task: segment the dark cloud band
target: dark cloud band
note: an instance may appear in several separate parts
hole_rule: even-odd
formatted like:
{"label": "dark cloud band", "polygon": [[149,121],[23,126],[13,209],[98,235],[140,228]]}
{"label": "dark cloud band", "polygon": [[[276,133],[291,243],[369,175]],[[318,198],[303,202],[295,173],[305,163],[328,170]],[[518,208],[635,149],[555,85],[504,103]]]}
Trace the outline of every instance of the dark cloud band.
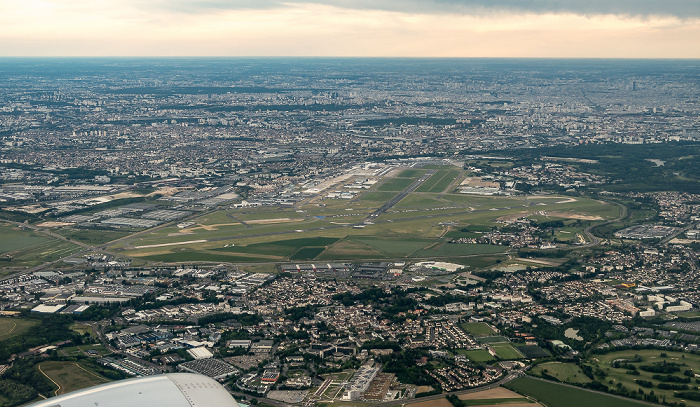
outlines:
{"label": "dark cloud band", "polygon": [[696,0],[531,0],[285,0],[156,0],[149,3],[154,6],[175,11],[196,13],[210,11],[214,9],[226,10],[249,9],[262,9],[282,7],[288,5],[308,3],[321,4],[356,9],[430,13],[449,13],[478,14],[499,12],[566,13],[589,15],[611,14],[641,17],[650,16],[672,16],[682,18],[700,18],[700,1]]}

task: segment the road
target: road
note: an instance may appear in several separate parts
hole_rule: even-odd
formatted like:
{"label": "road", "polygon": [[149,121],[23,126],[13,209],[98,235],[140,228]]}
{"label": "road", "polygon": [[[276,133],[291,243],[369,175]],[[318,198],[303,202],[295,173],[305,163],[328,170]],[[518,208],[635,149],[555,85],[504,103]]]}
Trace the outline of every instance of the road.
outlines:
{"label": "road", "polygon": [[589,242],[585,244],[576,246],[578,248],[585,248],[595,246],[600,243],[600,239],[591,233],[592,228],[603,225],[606,225],[611,223],[620,221],[624,219],[628,216],[628,208],[624,205],[619,203],[615,203],[620,207],[620,214],[617,218],[605,222],[600,224],[591,225],[584,229],[583,233],[586,235],[589,240]]}
{"label": "road", "polygon": [[679,235],[688,231],[696,227],[697,226],[693,223],[692,223],[684,228],[678,230],[672,234],[663,239],[662,239],[660,243],[664,245],[668,244],[669,242]]}

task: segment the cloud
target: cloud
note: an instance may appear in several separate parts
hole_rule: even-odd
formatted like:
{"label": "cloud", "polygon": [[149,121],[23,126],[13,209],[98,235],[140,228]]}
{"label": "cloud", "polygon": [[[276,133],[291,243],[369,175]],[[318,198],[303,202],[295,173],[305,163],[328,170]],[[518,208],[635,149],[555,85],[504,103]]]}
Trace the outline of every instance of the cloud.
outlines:
{"label": "cloud", "polygon": [[185,0],[155,0],[145,3],[152,7],[178,12],[193,13],[206,13],[218,10],[264,9],[287,7],[303,4],[318,4],[358,10],[376,10],[433,14],[451,13],[468,14],[486,14],[504,12],[545,14],[550,13],[569,13],[588,16],[608,14],[637,17],[660,16],[671,16],[684,19],[700,17],[700,1],[693,0],[526,0],[352,0]]}

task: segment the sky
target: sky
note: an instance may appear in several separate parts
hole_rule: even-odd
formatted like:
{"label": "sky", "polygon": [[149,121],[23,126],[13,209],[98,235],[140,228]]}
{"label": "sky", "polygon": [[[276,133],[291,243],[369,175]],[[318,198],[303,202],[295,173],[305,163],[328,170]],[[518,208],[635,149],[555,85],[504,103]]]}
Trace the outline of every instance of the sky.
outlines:
{"label": "sky", "polygon": [[305,0],[0,0],[0,56],[308,56],[379,57],[521,57],[544,58],[700,58],[700,0]]}

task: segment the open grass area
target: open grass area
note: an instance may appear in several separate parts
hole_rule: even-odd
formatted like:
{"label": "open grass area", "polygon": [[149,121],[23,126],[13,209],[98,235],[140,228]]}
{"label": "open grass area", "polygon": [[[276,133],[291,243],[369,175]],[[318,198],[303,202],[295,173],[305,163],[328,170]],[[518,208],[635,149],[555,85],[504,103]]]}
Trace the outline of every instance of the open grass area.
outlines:
{"label": "open grass area", "polygon": [[86,344],[84,345],[76,346],[72,347],[60,348],[57,353],[61,356],[76,357],[99,357],[106,356],[112,353],[101,344]]}
{"label": "open grass area", "polygon": [[93,337],[97,337],[91,326],[89,325],[78,323],[74,323],[74,324],[70,326],[70,329],[82,335],[86,334],[86,333]]}
{"label": "open grass area", "polygon": [[477,336],[485,335],[491,335],[496,333],[491,327],[491,326],[486,323],[482,322],[470,322],[468,323],[464,323],[459,326],[467,333]]}
{"label": "open grass area", "polygon": [[460,175],[459,171],[438,170],[427,180],[420,186],[416,190],[416,192],[425,192],[438,193],[442,192]]}
{"label": "open grass area", "polygon": [[556,378],[557,380],[568,383],[577,384],[589,383],[592,380],[586,376],[578,365],[573,363],[551,362],[546,362],[533,367],[530,371],[531,374],[538,376],[543,376],[543,373]]}
{"label": "open grass area", "polygon": [[335,244],[324,252],[318,257],[319,260],[350,259],[377,258],[382,258],[386,256],[383,252],[364,243],[358,240],[350,239],[346,239]]}
{"label": "open grass area", "polygon": [[377,187],[377,191],[394,191],[398,192],[402,191],[412,184],[417,178],[393,178],[388,180],[382,184]]}
{"label": "open grass area", "polygon": [[450,203],[437,199],[435,196],[437,195],[415,193],[411,193],[397,204],[393,207],[398,209],[401,208],[435,207],[438,206],[448,205]]}
{"label": "open grass area", "polygon": [[507,337],[498,335],[493,335],[495,336],[480,336],[476,338],[477,342],[484,344],[506,343],[510,343]]}
{"label": "open grass area", "polygon": [[87,229],[76,228],[63,228],[53,230],[54,232],[73,240],[92,245],[94,246],[103,244],[129,235],[135,232],[137,230],[123,230],[125,229],[115,230]]}
{"label": "open grass area", "polygon": [[55,394],[57,395],[92,386],[109,382],[110,380],[100,375],[81,364],[76,362],[46,361],[37,365],[37,369],[51,380],[57,388]]}
{"label": "open grass area", "polygon": [[[628,350],[613,352],[601,355],[593,355],[586,363],[593,367],[595,372],[596,367],[607,374],[604,380],[597,376],[597,380],[606,382],[610,385],[619,386],[636,391],[641,387],[638,381],[650,382],[651,387],[644,387],[643,391],[647,393],[653,390],[656,395],[660,397],[664,396],[668,402],[681,402],[681,398],[673,397],[676,390],[659,388],[664,384],[677,384],[684,385],[683,381],[690,379],[690,383],[686,383],[691,389],[697,385],[694,378],[687,377],[683,372],[690,370],[693,374],[700,371],[700,355],[688,353],[662,350],[654,350],[645,349],[641,350]],[[651,366],[663,366],[667,366],[667,371],[661,374],[649,371],[646,367]],[[700,406],[698,401],[684,400],[687,406]]]}
{"label": "open grass area", "polygon": [[391,199],[398,194],[394,192],[370,191],[365,193],[360,196],[360,201],[370,201],[385,202]]}
{"label": "open grass area", "polygon": [[5,223],[0,223],[0,254],[21,250],[30,247],[38,246],[54,240],[52,238],[42,235],[29,229],[22,229],[13,225]]}
{"label": "open grass area", "polygon": [[457,353],[465,355],[470,361],[477,363],[494,361],[495,359],[488,351],[479,349],[474,350],[470,350],[458,349]]}
{"label": "open grass area", "polygon": [[525,356],[521,353],[515,348],[509,344],[496,344],[490,346],[496,353],[499,358],[505,360],[514,360],[521,359]]}
{"label": "open grass area", "polygon": [[312,260],[316,257],[326,249],[325,247],[304,247],[299,250],[289,257],[290,260]]}
{"label": "open grass area", "polygon": [[430,239],[412,239],[408,238],[404,239],[384,239],[373,237],[359,236],[348,237],[348,240],[357,240],[390,256],[395,255],[400,256],[404,256],[423,248],[434,242]]}
{"label": "open grass area", "polygon": [[521,377],[503,386],[524,395],[532,397],[549,407],[639,407],[648,406],[648,404],[629,399],[622,398],[556,383],[538,380],[530,377]]}
{"label": "open grass area", "polygon": [[37,321],[33,320],[18,318],[0,318],[0,341],[4,340],[9,339],[15,336],[20,335],[28,331],[30,328],[38,323]]}
{"label": "open grass area", "polygon": [[0,268],[4,269],[35,266],[47,262],[57,260],[75,253],[82,249],[73,243],[63,241],[37,232],[29,229],[24,229],[5,223],[0,223]]}
{"label": "open grass area", "polygon": [[498,246],[483,244],[463,244],[443,243],[441,242],[432,247],[420,250],[414,254],[418,257],[447,256],[460,256],[480,254],[486,254],[501,253],[509,251],[509,248],[505,246]]}
{"label": "open grass area", "polygon": [[418,178],[426,172],[425,170],[419,169],[406,169],[397,175],[397,177],[404,178]]}
{"label": "open grass area", "polygon": [[[368,224],[361,228],[351,227],[363,220],[386,200],[394,197],[396,193],[369,191],[366,195],[374,196],[378,201],[363,201],[364,195],[357,201],[346,201],[329,206],[307,204],[297,208],[243,208],[216,212],[193,219],[196,225],[183,229],[168,227],[121,241],[111,248],[126,255],[154,261],[178,262],[197,261],[222,262],[260,262],[300,260],[329,260],[431,258],[463,260],[457,262],[474,267],[482,267],[499,259],[498,254],[510,252],[509,247],[479,244],[447,244],[445,233],[452,237],[477,231],[488,231],[499,221],[505,218],[530,214],[548,219],[546,215],[534,213],[552,207],[557,216],[562,216],[575,228],[584,227],[572,217],[606,217],[593,212],[597,209],[605,215],[609,210],[617,211],[617,207],[586,198],[574,198],[558,196],[502,197],[479,197],[444,194],[439,200],[435,193],[412,193],[395,207],[378,217],[374,224]],[[327,243],[305,243],[283,244],[282,241],[293,241],[297,239],[329,238],[337,241]],[[441,170],[444,177],[458,171]],[[444,222],[456,222],[459,226],[446,226]],[[463,263],[474,255],[473,264]],[[576,237],[573,228],[566,236]],[[388,180],[409,180],[409,178],[395,178]]]}

